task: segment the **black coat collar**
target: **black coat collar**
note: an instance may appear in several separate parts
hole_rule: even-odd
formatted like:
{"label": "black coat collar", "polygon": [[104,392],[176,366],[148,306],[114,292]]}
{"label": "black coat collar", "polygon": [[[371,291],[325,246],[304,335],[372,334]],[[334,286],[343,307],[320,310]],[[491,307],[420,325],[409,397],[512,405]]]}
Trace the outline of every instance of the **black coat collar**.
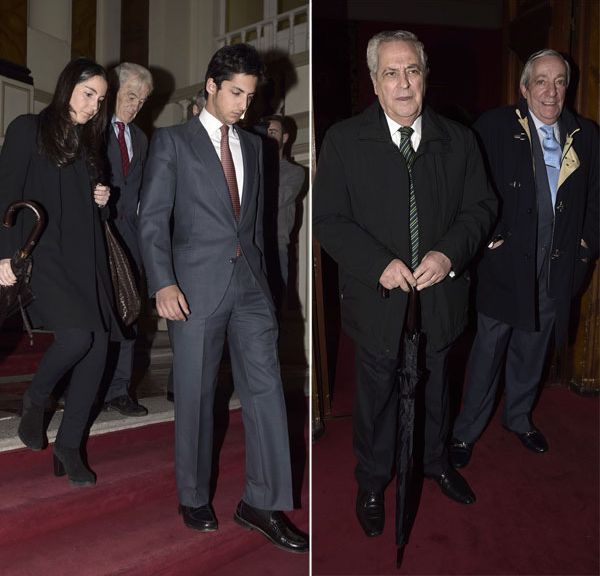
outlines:
{"label": "black coat collar", "polygon": [[[359,140],[371,140],[383,142],[391,142],[391,138],[386,118],[379,101],[374,101],[359,117],[360,121],[358,133]],[[425,148],[430,142],[443,141],[449,142],[451,139],[446,127],[442,122],[441,117],[427,106],[423,108],[422,121],[422,129],[421,144],[419,147],[419,151]]]}

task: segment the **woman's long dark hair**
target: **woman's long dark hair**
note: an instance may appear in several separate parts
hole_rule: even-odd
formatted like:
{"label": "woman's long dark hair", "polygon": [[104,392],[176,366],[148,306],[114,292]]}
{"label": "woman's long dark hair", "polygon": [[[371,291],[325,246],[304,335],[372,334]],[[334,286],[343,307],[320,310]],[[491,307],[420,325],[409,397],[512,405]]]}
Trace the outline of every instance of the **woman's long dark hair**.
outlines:
{"label": "woman's long dark hair", "polygon": [[104,68],[92,60],[80,58],[70,62],[60,74],[51,103],[40,114],[39,151],[47,156],[53,163],[60,167],[70,164],[78,157],[83,156],[87,163],[90,174],[95,181],[103,180],[104,164],[101,151],[107,119],[106,105],[102,102],[96,115],[83,125],[74,125],[70,112],[70,102],[73,91],[76,85],[98,75],[107,80],[107,74]]}

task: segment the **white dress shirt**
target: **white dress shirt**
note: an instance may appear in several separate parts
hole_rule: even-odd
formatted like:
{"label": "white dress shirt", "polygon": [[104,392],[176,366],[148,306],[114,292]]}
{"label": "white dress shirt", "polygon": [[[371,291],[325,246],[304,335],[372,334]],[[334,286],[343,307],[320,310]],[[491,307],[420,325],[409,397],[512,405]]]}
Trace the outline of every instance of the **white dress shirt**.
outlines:
{"label": "white dress shirt", "polygon": [[[244,180],[244,172],[243,159],[239,135],[235,126],[231,125],[228,133],[229,144],[235,168],[240,203],[241,205]],[[218,157],[221,159],[220,144],[221,146],[221,126],[224,124],[205,109],[204,107],[199,116],[200,121],[206,130],[212,142]]]}
{"label": "white dress shirt", "polygon": [[[410,127],[414,130],[411,136],[412,147],[414,151],[417,151],[421,140],[422,126],[422,116],[419,116]],[[385,114],[392,139],[395,145],[399,147],[401,139],[401,135],[399,131],[401,127],[401,125],[394,121],[386,114]]]}

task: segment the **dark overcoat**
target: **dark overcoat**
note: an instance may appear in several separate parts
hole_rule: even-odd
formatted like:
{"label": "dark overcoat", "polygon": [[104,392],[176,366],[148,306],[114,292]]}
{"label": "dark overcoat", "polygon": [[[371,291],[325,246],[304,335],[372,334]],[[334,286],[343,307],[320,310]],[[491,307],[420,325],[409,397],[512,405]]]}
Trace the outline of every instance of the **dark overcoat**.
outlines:
{"label": "dark overcoat", "polygon": [[[537,228],[537,198],[532,155],[531,136],[536,137],[535,126],[530,126],[527,116],[527,107],[523,101],[519,108],[514,106],[496,109],[486,113],[477,121],[474,127],[479,135],[488,165],[490,178],[500,200],[499,218],[493,235],[504,239],[504,243],[494,250],[486,249],[478,269],[477,308],[481,313],[523,330],[534,331],[537,321],[537,279],[536,256]],[[555,333],[557,344],[567,339],[571,299],[580,291],[590,260],[598,254],[599,223],[598,202],[599,189],[598,174],[598,131],[593,123],[564,110],[559,120],[562,150],[562,161],[556,200],[552,243],[549,260],[548,293],[554,300],[556,313]],[[581,246],[582,238],[588,244],[588,250]]]}
{"label": "dark overcoat", "polygon": [[[102,331],[112,328],[118,332],[108,302],[112,302],[112,288],[107,261],[105,242],[99,210],[93,199],[93,189],[85,161],[81,158],[60,169],[38,151],[38,115],[24,115],[18,117],[9,125],[0,157],[0,214],[4,214],[6,207],[16,200],[32,200],[42,205],[47,217],[47,225],[33,253],[33,268],[31,284],[36,300],[27,308],[33,325],[52,330],[75,328],[93,331]],[[23,245],[32,226],[33,219],[30,212],[26,210],[17,217],[17,225],[8,230],[0,229],[0,259],[10,258],[19,247]]]}
{"label": "dark overcoat", "polygon": [[140,251],[138,245],[138,205],[144,167],[147,155],[148,141],[144,132],[134,124],[129,124],[133,152],[129,167],[127,177],[123,172],[119,143],[111,122],[107,129],[107,156],[110,168],[110,175],[111,197],[110,201],[111,215],[119,234],[131,256],[140,270],[142,266]]}
{"label": "dark overcoat", "polygon": [[[391,291],[390,299],[383,299],[378,293],[378,281],[385,268],[395,257],[409,263],[409,178],[406,164],[398,148],[393,143],[380,103],[376,102],[361,114],[334,126],[327,133],[320,154],[314,188],[313,214],[315,235],[339,266],[342,320],[345,331],[360,345],[377,354],[397,357],[407,302],[407,295],[399,289]],[[441,348],[452,342],[463,330],[467,321],[469,282],[468,265],[488,235],[495,217],[496,199],[487,181],[483,164],[475,137],[468,129],[425,108],[422,119],[422,138],[416,154],[413,171],[419,223],[419,251],[421,259],[429,250],[440,251],[450,258],[453,272],[441,282],[420,292],[423,326],[432,347]]]}

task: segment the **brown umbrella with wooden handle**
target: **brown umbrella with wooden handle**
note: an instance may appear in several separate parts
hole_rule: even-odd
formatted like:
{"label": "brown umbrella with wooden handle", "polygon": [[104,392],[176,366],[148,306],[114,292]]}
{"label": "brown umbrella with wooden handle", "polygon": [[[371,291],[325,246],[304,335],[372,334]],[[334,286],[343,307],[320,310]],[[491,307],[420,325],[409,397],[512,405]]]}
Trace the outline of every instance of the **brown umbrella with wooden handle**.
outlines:
{"label": "brown umbrella with wooden handle", "polygon": [[31,332],[28,321],[24,313],[24,309],[34,298],[29,283],[32,268],[31,255],[45,227],[46,221],[45,215],[40,205],[32,201],[27,200],[15,202],[9,205],[4,215],[3,226],[8,229],[14,225],[16,212],[22,208],[27,208],[35,214],[35,223],[24,245],[11,257],[11,267],[17,279],[12,286],[0,286],[0,327],[6,319],[20,309],[23,316],[24,323],[31,337]]}

